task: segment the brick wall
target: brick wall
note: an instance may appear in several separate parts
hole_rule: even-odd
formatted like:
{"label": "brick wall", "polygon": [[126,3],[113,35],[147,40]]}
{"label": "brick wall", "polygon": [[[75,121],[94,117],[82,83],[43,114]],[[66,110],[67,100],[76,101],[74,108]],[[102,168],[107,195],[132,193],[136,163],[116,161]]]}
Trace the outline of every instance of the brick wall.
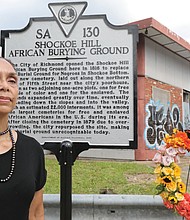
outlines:
{"label": "brick wall", "polygon": [[[158,88],[161,89],[168,91],[170,94],[170,107],[171,107],[175,104],[179,107],[181,114],[182,112],[182,108],[183,98],[182,89],[174,86],[169,85],[159,81],[149,78],[145,78],[145,105],[149,102],[152,97],[152,88],[153,86]],[[181,116],[180,120],[182,121],[182,114],[179,116]]]}
{"label": "brick wall", "polygon": [[[180,121],[182,121],[182,106],[183,98],[182,89],[167,84],[153,79],[152,78],[140,77],[140,79],[138,79],[138,81],[140,85],[138,88],[138,93],[140,93],[138,96],[138,148],[135,153],[135,159],[138,160],[152,160],[153,157],[155,153],[155,150],[152,150],[147,147],[144,138],[145,123],[146,113],[145,107],[147,103],[149,103],[152,98],[152,87],[154,87],[168,91],[170,95],[170,107],[171,107],[175,104],[179,107],[180,113]],[[143,99],[144,96],[144,101]]]}

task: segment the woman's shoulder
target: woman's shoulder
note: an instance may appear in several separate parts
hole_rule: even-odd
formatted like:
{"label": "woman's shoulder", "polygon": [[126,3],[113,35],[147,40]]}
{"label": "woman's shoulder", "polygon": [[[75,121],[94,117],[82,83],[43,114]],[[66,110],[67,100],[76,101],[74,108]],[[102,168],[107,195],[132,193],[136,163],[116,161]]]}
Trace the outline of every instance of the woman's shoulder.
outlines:
{"label": "woman's shoulder", "polygon": [[16,131],[17,133],[17,144],[19,144],[29,147],[35,148],[41,150],[42,150],[42,148],[40,144],[34,137],[30,136],[27,135],[20,132],[21,131]]}
{"label": "woman's shoulder", "polygon": [[27,134],[21,133],[21,132],[17,130],[16,133],[17,131],[18,139],[21,139],[34,142],[38,142],[34,137],[26,135]]}

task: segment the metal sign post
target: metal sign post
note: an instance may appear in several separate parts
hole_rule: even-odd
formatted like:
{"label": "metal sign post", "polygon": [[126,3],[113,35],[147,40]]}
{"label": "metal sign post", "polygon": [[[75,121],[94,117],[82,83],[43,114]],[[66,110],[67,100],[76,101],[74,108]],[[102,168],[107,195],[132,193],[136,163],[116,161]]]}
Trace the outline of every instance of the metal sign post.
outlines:
{"label": "metal sign post", "polygon": [[82,145],[78,146],[77,142],[75,144],[69,141],[64,141],[61,143],[44,143],[43,148],[50,151],[55,154],[56,157],[59,162],[60,168],[60,220],[71,220],[72,218],[72,167],[74,164],[74,162],[79,154],[83,151],[89,149],[89,148],[88,144],[82,146]]}
{"label": "metal sign post", "polygon": [[60,154],[60,162],[59,160],[61,174],[60,177],[60,183],[61,187],[60,196],[61,201],[60,204],[60,219],[63,220],[63,219],[68,220],[72,219],[72,167],[73,163],[72,150],[72,143],[68,141],[67,142],[63,142],[61,145]]}

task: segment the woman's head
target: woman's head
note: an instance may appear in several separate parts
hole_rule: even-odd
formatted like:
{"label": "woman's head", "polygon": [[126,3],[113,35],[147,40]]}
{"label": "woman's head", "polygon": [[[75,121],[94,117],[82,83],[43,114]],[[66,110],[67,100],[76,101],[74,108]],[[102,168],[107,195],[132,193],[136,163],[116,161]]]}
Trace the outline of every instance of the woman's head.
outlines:
{"label": "woman's head", "polygon": [[18,96],[18,76],[13,65],[10,61],[0,57],[0,114],[3,113],[7,113],[7,114],[13,110],[16,104]]}

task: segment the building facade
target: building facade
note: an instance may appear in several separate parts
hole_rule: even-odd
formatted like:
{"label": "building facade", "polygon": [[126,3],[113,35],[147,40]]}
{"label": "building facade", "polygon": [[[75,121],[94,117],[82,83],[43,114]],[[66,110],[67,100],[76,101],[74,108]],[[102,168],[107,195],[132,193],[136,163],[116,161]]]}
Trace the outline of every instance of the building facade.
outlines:
{"label": "building facade", "polygon": [[190,112],[189,108],[190,104],[190,44],[157,21],[152,18],[150,18],[132,23],[138,25],[139,29],[139,40],[137,52],[138,56],[137,61],[138,71],[138,148],[135,152],[135,160],[151,160],[155,152],[156,147],[161,144],[164,134],[169,133],[175,128],[186,130],[190,129]]}

